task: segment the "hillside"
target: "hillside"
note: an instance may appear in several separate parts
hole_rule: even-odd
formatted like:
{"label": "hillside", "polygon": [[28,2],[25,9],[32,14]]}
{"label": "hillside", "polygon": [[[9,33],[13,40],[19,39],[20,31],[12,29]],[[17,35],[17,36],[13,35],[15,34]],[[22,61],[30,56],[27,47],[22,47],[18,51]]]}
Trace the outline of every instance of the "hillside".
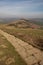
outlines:
{"label": "hillside", "polygon": [[[11,35],[1,30],[0,30],[0,34],[3,35],[4,37],[2,37],[0,36],[0,38],[1,39],[0,42],[2,42],[2,44],[0,44],[0,48],[1,50],[0,51],[1,53],[0,54],[1,57],[0,57],[1,63],[0,63],[1,65],[43,65],[43,52],[40,50],[25,42],[19,39],[17,37]],[[8,43],[6,41],[8,41]],[[1,55],[2,53],[3,55]],[[6,50],[6,53],[5,50]],[[9,42],[11,42],[9,43]],[[16,52],[16,51],[18,51]],[[18,54],[20,54],[18,55]],[[7,39],[7,40],[6,39]],[[34,62],[33,61],[34,61]],[[3,62],[3,63],[2,63]]]}
{"label": "hillside", "polygon": [[8,26],[12,26],[20,28],[29,28],[36,29],[40,28],[40,26],[31,22],[29,21],[31,20],[22,19],[21,20],[17,20],[12,22],[8,24]]}
{"label": "hillside", "polygon": [[1,29],[6,32],[17,37],[18,38],[22,39],[22,40],[27,42],[32,45],[38,48],[43,49],[43,29],[41,29],[41,26],[33,23],[33,22],[30,21],[32,20],[20,19],[18,20],[13,20],[13,21],[2,25],[1,23],[0,25],[0,29]]}

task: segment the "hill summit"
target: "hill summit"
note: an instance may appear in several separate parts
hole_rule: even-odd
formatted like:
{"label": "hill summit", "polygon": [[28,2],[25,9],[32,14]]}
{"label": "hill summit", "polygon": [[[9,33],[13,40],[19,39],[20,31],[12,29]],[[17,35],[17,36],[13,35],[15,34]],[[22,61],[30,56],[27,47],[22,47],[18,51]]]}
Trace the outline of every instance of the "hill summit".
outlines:
{"label": "hill summit", "polygon": [[8,24],[8,26],[13,26],[19,28],[31,28],[35,29],[40,28],[40,26],[35,24],[31,22],[29,21],[31,20],[21,19],[19,20],[13,21],[13,22]]}

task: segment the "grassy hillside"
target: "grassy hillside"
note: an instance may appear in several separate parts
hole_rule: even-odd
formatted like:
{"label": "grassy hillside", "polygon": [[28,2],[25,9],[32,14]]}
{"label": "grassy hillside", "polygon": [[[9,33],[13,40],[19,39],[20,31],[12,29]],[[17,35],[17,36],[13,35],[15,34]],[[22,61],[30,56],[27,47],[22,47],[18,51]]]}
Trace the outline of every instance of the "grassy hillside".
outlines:
{"label": "grassy hillside", "polygon": [[29,28],[36,29],[40,28],[40,26],[35,24],[31,22],[29,21],[31,20],[22,19],[20,20],[13,21],[13,22],[8,24],[8,26],[13,26],[17,28]]}
{"label": "grassy hillside", "polygon": [[43,30],[38,29],[26,28],[20,28],[13,26],[10,25],[9,27],[9,24],[7,25],[8,24],[2,26],[2,24],[0,27],[3,31],[8,32],[8,33],[17,37],[23,40],[36,47],[40,49],[43,49]]}
{"label": "grassy hillside", "polygon": [[0,65],[27,65],[25,62],[15,50],[15,48],[11,45],[12,44],[8,42],[5,37],[0,34]]}

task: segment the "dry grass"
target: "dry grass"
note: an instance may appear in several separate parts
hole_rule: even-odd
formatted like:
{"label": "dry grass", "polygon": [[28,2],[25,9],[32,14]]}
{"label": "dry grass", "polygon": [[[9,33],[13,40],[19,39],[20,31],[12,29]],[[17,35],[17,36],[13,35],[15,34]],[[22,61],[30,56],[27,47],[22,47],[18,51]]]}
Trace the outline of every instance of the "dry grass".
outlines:
{"label": "dry grass", "polygon": [[42,49],[43,49],[43,30],[37,29],[25,28],[26,29],[22,28],[16,28],[13,26],[2,25],[4,26],[0,28],[3,29],[1,30],[8,32],[8,33],[17,37],[29,43],[30,44],[31,44],[36,47]]}
{"label": "dry grass", "polygon": [[27,65],[23,59],[21,57],[15,50],[15,48],[11,45],[12,44],[8,42],[5,37],[0,34],[0,65]]}

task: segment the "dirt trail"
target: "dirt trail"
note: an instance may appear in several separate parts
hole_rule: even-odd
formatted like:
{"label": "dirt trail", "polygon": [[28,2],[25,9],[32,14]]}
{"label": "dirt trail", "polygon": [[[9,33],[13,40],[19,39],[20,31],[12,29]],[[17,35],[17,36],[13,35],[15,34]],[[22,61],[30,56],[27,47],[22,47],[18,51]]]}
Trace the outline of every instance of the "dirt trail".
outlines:
{"label": "dirt trail", "polygon": [[38,50],[40,49],[35,48],[31,45],[30,45],[27,43],[15,37],[14,36],[2,31],[3,30],[0,30],[0,34],[1,34],[6,37],[7,40],[14,46],[16,50],[25,61],[27,64],[28,65],[43,65],[43,51]]}

